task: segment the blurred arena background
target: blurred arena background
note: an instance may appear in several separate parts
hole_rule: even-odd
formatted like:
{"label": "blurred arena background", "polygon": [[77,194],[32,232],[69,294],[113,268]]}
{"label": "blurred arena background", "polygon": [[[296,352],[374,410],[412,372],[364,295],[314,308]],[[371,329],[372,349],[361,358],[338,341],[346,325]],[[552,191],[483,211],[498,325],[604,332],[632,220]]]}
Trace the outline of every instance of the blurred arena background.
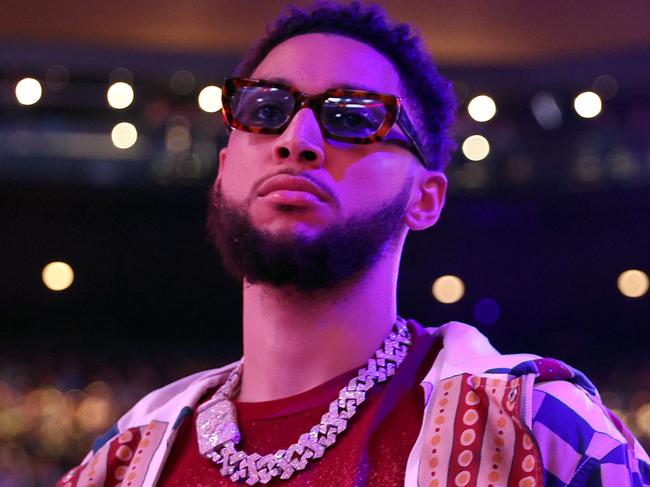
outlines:
{"label": "blurred arena background", "polygon": [[[0,18],[0,454],[0,487],[52,485],[64,470],[79,462],[94,440],[143,394],[187,373],[224,364],[240,356],[240,287],[225,275],[204,234],[206,193],[215,175],[217,150],[227,141],[219,109],[219,84],[285,2],[200,0],[54,2],[5,0]],[[503,352],[525,351],[555,356],[586,372],[597,383],[606,401],[648,447],[650,443],[650,295],[647,288],[650,263],[650,4],[646,1],[461,1],[380,0],[394,19],[418,26],[445,75],[455,83],[460,113],[455,132],[459,147],[449,171],[451,188],[444,216],[435,229],[409,237],[400,280],[400,314],[434,326],[454,319],[478,325]]]}

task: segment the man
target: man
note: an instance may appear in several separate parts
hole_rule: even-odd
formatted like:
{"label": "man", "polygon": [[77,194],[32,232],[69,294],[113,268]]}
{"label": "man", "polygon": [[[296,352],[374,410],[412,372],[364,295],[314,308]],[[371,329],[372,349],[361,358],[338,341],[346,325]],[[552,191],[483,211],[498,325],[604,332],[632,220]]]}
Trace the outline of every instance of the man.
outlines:
{"label": "man", "polygon": [[417,37],[411,37],[406,26],[390,26],[380,8],[322,3],[308,10],[295,9],[275,24],[224,86],[224,113],[231,132],[227,147],[220,152],[218,175],[211,193],[208,228],[229,272],[243,280],[243,321],[244,359],[236,364],[187,377],[145,397],[97,442],[82,465],[68,473],[58,485],[215,486],[262,483],[327,486],[396,485],[422,486],[649,485],[648,457],[633,437],[601,403],[597,391],[583,375],[560,362],[528,355],[502,356],[474,329],[458,322],[427,329],[396,316],[396,289],[399,261],[407,232],[434,226],[444,205],[447,183],[443,170],[452,147],[448,134],[454,106],[449,84],[439,76]]}

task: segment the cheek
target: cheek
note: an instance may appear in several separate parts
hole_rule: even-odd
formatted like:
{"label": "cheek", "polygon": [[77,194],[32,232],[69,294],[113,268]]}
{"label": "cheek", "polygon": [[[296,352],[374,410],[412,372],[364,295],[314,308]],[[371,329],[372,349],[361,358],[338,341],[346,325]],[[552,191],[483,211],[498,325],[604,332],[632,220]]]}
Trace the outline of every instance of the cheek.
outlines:
{"label": "cheek", "polygon": [[344,177],[340,182],[340,197],[343,207],[349,208],[353,211],[363,211],[375,209],[390,201],[398,195],[409,178],[410,172],[409,157],[396,157],[394,153],[384,152],[375,152],[358,160],[346,169]]}
{"label": "cheek", "polygon": [[227,197],[239,200],[245,189],[246,182],[243,176],[245,175],[245,171],[237,170],[237,168],[229,164],[225,164],[222,170],[221,179],[221,192]]}
{"label": "cheek", "polygon": [[229,142],[226,157],[220,173],[222,194],[230,198],[236,200],[242,200],[247,197],[257,177],[261,174],[259,164],[261,156],[257,147],[248,143],[246,137],[240,137],[247,134],[237,134],[233,133]]}

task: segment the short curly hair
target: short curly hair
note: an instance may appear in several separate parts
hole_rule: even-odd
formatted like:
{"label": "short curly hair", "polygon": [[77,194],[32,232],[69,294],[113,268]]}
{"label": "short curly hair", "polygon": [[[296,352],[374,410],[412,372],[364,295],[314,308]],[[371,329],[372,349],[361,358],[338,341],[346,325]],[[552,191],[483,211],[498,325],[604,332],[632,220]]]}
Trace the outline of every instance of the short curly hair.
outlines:
{"label": "short curly hair", "polygon": [[415,113],[408,113],[413,120],[423,152],[427,157],[427,167],[434,170],[444,170],[456,145],[449,134],[456,108],[456,102],[451,83],[439,74],[432,57],[426,50],[420,35],[411,33],[410,27],[403,23],[395,25],[390,22],[385,11],[377,5],[363,5],[357,0],[347,5],[330,1],[317,1],[308,8],[289,7],[286,12],[267,27],[266,35],[259,39],[236,69],[235,76],[250,77],[255,69],[274,47],[286,40],[299,35],[311,33],[326,33],[337,34],[361,41],[386,56],[396,68],[408,98],[413,102]]}

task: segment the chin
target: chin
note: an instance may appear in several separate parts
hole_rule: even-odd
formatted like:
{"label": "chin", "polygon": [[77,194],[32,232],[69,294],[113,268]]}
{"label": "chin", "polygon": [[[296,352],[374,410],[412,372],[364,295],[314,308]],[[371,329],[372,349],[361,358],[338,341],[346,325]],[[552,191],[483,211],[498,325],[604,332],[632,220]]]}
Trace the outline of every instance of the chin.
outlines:
{"label": "chin", "polygon": [[317,236],[325,230],[325,226],[303,221],[296,219],[286,219],[280,218],[263,225],[256,225],[257,229],[284,240],[292,240],[311,239]]}
{"label": "chin", "polygon": [[258,230],[267,231],[272,234],[282,233],[309,236],[321,231],[333,223],[326,213],[289,205],[274,205],[271,207],[265,204],[266,208],[255,208],[251,210],[250,217],[253,224]]}

